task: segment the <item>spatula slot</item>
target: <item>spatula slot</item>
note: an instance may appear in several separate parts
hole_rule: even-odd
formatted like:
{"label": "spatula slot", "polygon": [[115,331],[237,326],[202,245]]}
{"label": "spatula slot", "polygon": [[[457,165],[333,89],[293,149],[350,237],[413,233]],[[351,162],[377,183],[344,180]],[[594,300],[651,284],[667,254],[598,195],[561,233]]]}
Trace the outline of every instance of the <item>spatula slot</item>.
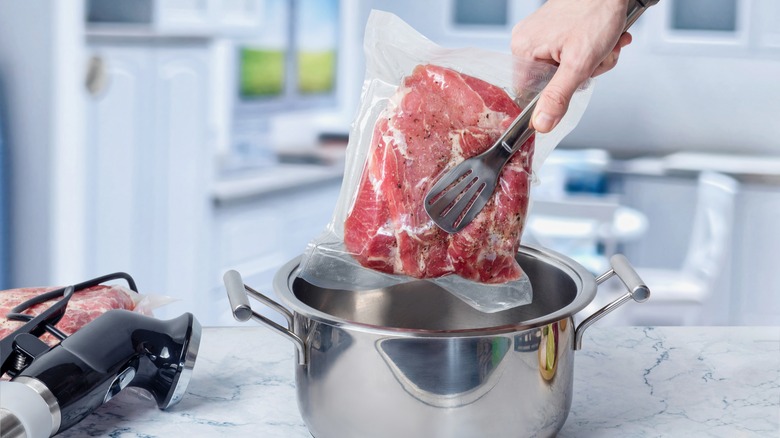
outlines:
{"label": "spatula slot", "polygon": [[486,187],[487,183],[476,184],[477,179],[475,178],[472,183],[467,189],[468,191],[464,193],[458,201],[462,205],[464,200],[466,203],[463,207],[458,209],[459,213],[452,226],[455,229],[459,229],[462,222],[473,205],[477,200]]}
{"label": "spatula slot", "polygon": [[[431,190],[429,195],[426,200],[428,205],[432,205],[437,203],[446,195],[453,191],[458,186],[460,186],[463,181],[474,172],[470,169],[456,178],[439,191],[435,192],[436,187],[441,185],[446,181],[441,180],[435,184]],[[460,193],[465,189],[461,188],[457,193]],[[447,205],[450,206],[456,201],[453,201]],[[445,176],[454,175],[450,173]]]}

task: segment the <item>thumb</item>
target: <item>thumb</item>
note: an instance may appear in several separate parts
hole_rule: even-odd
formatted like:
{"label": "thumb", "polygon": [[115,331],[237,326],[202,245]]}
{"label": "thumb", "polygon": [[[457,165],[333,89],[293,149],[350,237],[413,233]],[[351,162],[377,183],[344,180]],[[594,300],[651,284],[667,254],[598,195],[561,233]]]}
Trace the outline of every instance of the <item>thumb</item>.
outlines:
{"label": "thumb", "polygon": [[562,63],[547,85],[542,91],[532,118],[532,124],[535,130],[541,133],[545,133],[549,132],[558,124],[565,114],[567,110],[571,99],[574,93],[581,83],[588,79],[588,74],[582,73],[578,70],[570,67]]}

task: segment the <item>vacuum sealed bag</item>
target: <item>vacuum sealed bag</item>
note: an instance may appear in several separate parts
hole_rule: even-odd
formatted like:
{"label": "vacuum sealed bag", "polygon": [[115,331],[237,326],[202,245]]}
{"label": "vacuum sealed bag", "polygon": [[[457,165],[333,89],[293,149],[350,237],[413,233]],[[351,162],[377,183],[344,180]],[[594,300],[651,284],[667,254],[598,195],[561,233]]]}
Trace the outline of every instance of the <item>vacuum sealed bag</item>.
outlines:
{"label": "vacuum sealed bag", "polygon": [[510,55],[472,48],[448,49],[434,44],[391,13],[372,11],[365,34],[366,74],[359,111],[351,128],[344,180],[333,218],[323,234],[310,243],[302,260],[300,276],[319,287],[353,290],[370,290],[419,279],[429,279],[481,311],[494,312],[532,302],[531,284],[515,259],[528,207],[530,186],[535,172],[559,141],[577,124],[592,91],[588,85],[576,93],[567,115],[551,134],[532,136],[513,156],[502,171],[495,193],[475,219],[460,231],[451,235],[439,228],[426,213],[423,202],[428,191],[439,178],[462,161],[489,149],[552,76],[555,66],[518,60]]}
{"label": "vacuum sealed bag", "polygon": [[[109,310],[116,309],[128,310],[151,316],[154,309],[172,301],[170,297],[151,295],[143,295],[121,285],[96,285],[74,293],[68,304],[65,314],[56,326],[64,335],[71,335],[79,329]],[[60,289],[60,287],[29,287],[0,291],[0,339],[9,335],[21,327],[26,322],[7,319],[7,315],[15,307],[50,292]],[[36,317],[62,298],[58,296],[30,306],[21,313]],[[50,346],[57,344],[60,340],[45,332],[40,338]]]}

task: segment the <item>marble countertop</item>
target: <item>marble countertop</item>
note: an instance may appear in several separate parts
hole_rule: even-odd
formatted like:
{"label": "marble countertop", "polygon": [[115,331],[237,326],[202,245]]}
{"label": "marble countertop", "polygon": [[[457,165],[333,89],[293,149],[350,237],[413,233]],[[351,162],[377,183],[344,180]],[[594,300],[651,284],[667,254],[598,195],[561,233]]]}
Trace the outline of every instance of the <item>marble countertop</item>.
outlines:
{"label": "marble countertop", "polygon": [[[780,327],[675,327],[655,328],[594,326],[585,332],[582,350],[576,352],[573,405],[559,437],[651,437],[674,436],[701,437],[780,437]],[[167,411],[158,410],[155,403],[141,392],[127,389],[60,437],[108,436],[117,438],[142,437],[218,436],[280,438],[310,437],[297,409],[294,382],[294,348],[288,341],[261,326],[249,326],[232,328],[205,328],[191,382],[183,401]]]}

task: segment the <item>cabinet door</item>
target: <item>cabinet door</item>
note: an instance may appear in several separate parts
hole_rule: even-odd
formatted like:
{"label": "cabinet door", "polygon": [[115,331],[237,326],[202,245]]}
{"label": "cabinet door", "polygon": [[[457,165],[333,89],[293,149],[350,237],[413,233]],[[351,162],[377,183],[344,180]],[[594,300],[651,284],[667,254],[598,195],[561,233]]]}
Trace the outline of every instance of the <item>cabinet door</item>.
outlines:
{"label": "cabinet door", "polygon": [[142,293],[175,297],[180,300],[155,312],[159,317],[173,317],[184,311],[197,311],[197,297],[207,294],[206,275],[209,234],[209,159],[212,153],[208,133],[207,104],[209,81],[206,45],[160,47],[150,44],[106,44],[94,44],[90,50],[104,59],[107,73],[107,85],[88,104],[86,125],[89,145],[89,213],[88,272],[95,276],[117,271],[127,272],[135,278]]}
{"label": "cabinet door", "polygon": [[688,247],[694,214],[696,197],[696,180],[689,178],[659,177],[635,175],[626,175],[619,180],[617,190],[621,195],[621,202],[627,206],[637,209],[646,215],[648,223],[647,231],[640,241],[624,243],[621,250],[635,266],[676,269],[682,266]]}
{"label": "cabinet door", "polygon": [[263,22],[268,18],[263,15],[266,6],[262,0],[211,0],[214,5],[215,24],[220,32],[230,34],[234,34],[244,32],[259,32],[264,24],[268,26],[267,22]]}
{"label": "cabinet door", "polygon": [[778,252],[780,245],[780,229],[777,225],[777,219],[780,215],[780,190],[774,185],[742,184],[738,201],[735,221],[734,250],[732,256],[731,313],[732,319],[729,323],[739,325],[772,326],[780,325],[780,284],[777,280]]}
{"label": "cabinet door", "polygon": [[155,249],[146,256],[155,261],[155,284],[161,285],[165,293],[185,300],[193,305],[193,309],[181,308],[190,311],[197,310],[198,298],[206,292],[209,235],[210,159],[213,153],[209,136],[207,102],[209,91],[208,53],[205,46],[158,48],[155,53],[154,83],[155,87],[152,131],[154,139],[150,145],[146,162],[153,170],[153,191],[147,192],[151,202],[154,220],[150,250]]}
{"label": "cabinet door", "polygon": [[155,15],[156,25],[161,29],[167,31],[178,30],[199,31],[203,32],[211,30],[213,9],[212,1],[204,0],[159,0],[155,2]]}
{"label": "cabinet door", "polygon": [[89,235],[87,245],[87,275],[96,276],[117,271],[129,272],[142,284],[150,279],[150,266],[144,262],[145,244],[148,240],[147,230],[152,217],[147,215],[149,204],[142,194],[150,190],[148,172],[143,165],[144,145],[151,144],[151,133],[148,127],[151,123],[152,98],[150,84],[153,58],[147,50],[129,47],[110,47],[98,45],[91,47],[91,52],[105,60],[106,86],[88,101],[86,112],[89,180],[87,197],[90,210],[87,215]]}
{"label": "cabinet door", "polygon": [[753,16],[756,23],[755,28],[756,39],[758,40],[759,49],[768,55],[773,56],[780,54],[780,3],[775,0],[754,0],[754,7]]}
{"label": "cabinet door", "polygon": [[665,54],[678,54],[691,56],[745,56],[751,52],[751,33],[754,23],[751,19],[751,11],[753,0],[689,0],[685,1],[664,1],[651,8],[642,18],[648,25],[648,31],[643,35],[655,52]]}
{"label": "cabinet door", "polygon": [[155,26],[162,32],[185,32],[223,34],[233,35],[238,34],[249,35],[253,32],[259,32],[263,23],[264,0],[157,0],[155,4]]}
{"label": "cabinet door", "polygon": [[[208,299],[211,304],[211,312],[203,315],[207,324],[230,325],[236,324],[229,312],[229,306],[225,290],[221,283],[221,277],[227,270],[234,269],[240,272],[245,283],[273,299],[278,301],[273,286],[273,279],[280,266],[304,252],[308,243],[322,233],[329,221],[337,201],[340,185],[340,181],[329,181],[313,186],[302,187],[260,197],[256,199],[219,207],[216,212],[216,239],[214,267],[218,269],[213,278],[215,282]],[[280,324],[286,324],[280,315],[260,305],[254,305],[256,310]]]}

